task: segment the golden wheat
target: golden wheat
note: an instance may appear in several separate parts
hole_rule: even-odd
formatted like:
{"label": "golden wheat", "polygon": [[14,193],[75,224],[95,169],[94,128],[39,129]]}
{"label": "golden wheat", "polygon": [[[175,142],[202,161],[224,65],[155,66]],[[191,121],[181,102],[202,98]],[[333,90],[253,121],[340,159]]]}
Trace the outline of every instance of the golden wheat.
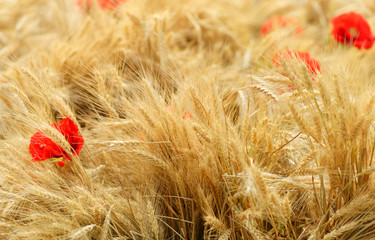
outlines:
{"label": "golden wheat", "polygon": [[[83,1],[81,8],[76,0],[49,1],[45,0],[0,1],[0,239],[313,239],[372,239],[375,233],[374,158],[375,147],[374,108],[374,51],[337,43],[330,34],[330,19],[340,13],[354,11],[362,14],[374,31],[375,4],[370,0],[355,1],[329,0],[294,1],[290,0],[184,1],[158,0],[128,0],[113,9],[103,10],[99,0]],[[29,150],[30,139],[39,130],[60,146],[72,160],[60,168],[53,159],[33,162]],[[51,125],[66,117],[72,120],[83,137],[85,145],[78,155],[73,152],[74,146],[64,134]],[[283,50],[308,52],[320,62],[320,74],[312,75],[309,66],[295,59],[282,59],[278,67],[274,55]],[[295,25],[278,26],[266,35],[261,34],[261,25],[270,18],[283,15],[303,27],[303,31],[296,33]]]}

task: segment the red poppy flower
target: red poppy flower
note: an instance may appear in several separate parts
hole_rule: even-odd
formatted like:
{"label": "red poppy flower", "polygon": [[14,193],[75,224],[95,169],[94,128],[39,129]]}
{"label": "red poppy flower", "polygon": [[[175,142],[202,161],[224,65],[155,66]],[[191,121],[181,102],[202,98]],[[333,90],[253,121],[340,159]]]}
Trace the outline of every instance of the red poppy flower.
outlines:
{"label": "red poppy flower", "polygon": [[[283,50],[285,51],[278,52],[273,59],[274,64],[275,63],[276,67],[280,66],[280,57],[287,61],[294,59],[298,61],[303,61],[306,65],[310,74],[315,75],[315,77],[318,73],[321,73],[320,65],[318,61],[310,56],[310,54],[305,52],[296,52],[289,50]],[[286,91],[290,92],[297,89],[294,85],[288,85],[288,87]],[[284,89],[280,88],[279,87],[278,91],[280,95],[284,93]],[[313,83],[316,83],[315,79],[316,78],[312,77]]]}
{"label": "red poppy flower", "polygon": [[[66,152],[56,143],[42,132],[40,130],[31,137],[29,148],[29,151],[32,156],[32,161],[44,161],[48,159],[55,158],[61,158],[63,159],[57,163],[61,166],[65,166],[65,160],[72,160]],[[68,118],[64,118],[58,123],[51,124],[51,126],[55,128],[62,134],[72,147],[72,154],[78,155],[83,146],[84,142],[83,137],[78,134],[78,127],[72,120]]]}
{"label": "red poppy flower", "polygon": [[331,34],[336,41],[350,45],[353,45],[359,49],[363,48],[367,49],[371,48],[374,42],[375,38],[371,31],[370,27],[368,23],[363,16],[354,12],[348,12],[350,13],[345,13],[335,17],[330,21],[333,25],[332,29]]}
{"label": "red poppy flower", "polygon": [[[118,5],[127,1],[128,0],[97,0],[99,7],[103,10],[114,10]],[[83,1],[81,0],[77,0],[77,5],[80,7],[82,7],[83,3]],[[91,0],[86,0],[86,5],[89,6],[90,6],[91,2]]]}
{"label": "red poppy flower", "polygon": [[281,16],[278,16],[271,18],[262,24],[261,29],[261,33],[264,37],[266,35],[273,30],[277,28],[284,27],[292,25],[295,25],[296,30],[295,28],[296,33],[301,33],[303,30],[302,26],[296,23],[292,18],[288,18]]}
{"label": "red poppy flower", "polygon": [[277,68],[280,64],[280,57],[282,57],[285,61],[289,61],[293,59],[300,60],[298,61],[303,61],[306,65],[310,73],[317,75],[318,72],[321,72],[320,67],[319,61],[311,57],[309,53],[305,52],[300,52],[296,51],[296,52],[289,50],[283,50],[285,51],[278,52],[273,59],[273,61]]}

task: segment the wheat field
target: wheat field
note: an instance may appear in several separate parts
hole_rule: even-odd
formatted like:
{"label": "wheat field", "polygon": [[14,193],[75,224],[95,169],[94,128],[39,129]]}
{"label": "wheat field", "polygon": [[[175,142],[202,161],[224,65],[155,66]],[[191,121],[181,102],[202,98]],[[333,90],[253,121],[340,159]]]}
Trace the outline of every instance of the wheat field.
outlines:
{"label": "wheat field", "polygon": [[[184,0],[128,0],[114,9],[104,10],[94,1],[89,5],[72,0],[0,0],[0,239],[197,239],[310,239],[375,239],[375,166],[373,162],[375,147],[374,97],[375,83],[375,48],[363,49],[336,42],[331,35],[331,19],[341,13],[352,11],[362,14],[375,31],[375,2],[371,0]],[[40,131],[69,153],[71,159],[61,168],[54,159],[33,162],[29,148],[31,136]],[[71,144],[52,125],[67,117],[77,125],[85,144],[79,154],[70,153]],[[321,71],[314,76],[301,61],[282,59],[275,65],[274,55],[283,50],[307,52],[319,61]],[[293,25],[275,29],[266,35],[260,34],[262,24],[273,16],[287,16],[304,29],[297,33]]]}

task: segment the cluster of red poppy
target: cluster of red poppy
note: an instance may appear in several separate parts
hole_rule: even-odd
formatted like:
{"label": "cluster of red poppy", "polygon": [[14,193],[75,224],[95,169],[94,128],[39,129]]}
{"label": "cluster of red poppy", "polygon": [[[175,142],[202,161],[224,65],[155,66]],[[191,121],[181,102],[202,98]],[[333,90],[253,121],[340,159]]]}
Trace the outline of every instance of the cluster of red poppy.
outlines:
{"label": "cluster of red poppy", "polygon": [[334,39],[339,42],[349,45],[353,45],[359,49],[363,48],[367,49],[371,48],[374,43],[375,38],[371,31],[370,27],[368,23],[363,16],[354,12],[348,12],[350,13],[345,13],[337,16],[331,20],[333,27],[331,33]]}
{"label": "cluster of red poppy", "polygon": [[[354,12],[349,12],[336,16],[330,21],[333,26],[331,34],[336,41],[348,45],[352,45],[360,49],[370,49],[374,43],[375,38],[371,31],[370,26],[363,16]],[[307,67],[310,73],[315,76],[321,72],[319,61],[311,57],[309,53],[287,50],[276,53],[273,62],[277,68],[280,64],[280,58],[282,58],[286,61],[290,61],[292,59],[303,62]],[[296,23],[293,19],[280,16],[279,16],[268,19],[261,27],[261,35],[264,36],[278,28],[283,28],[289,26],[294,26],[296,30],[296,34],[302,32],[302,27]],[[290,91],[295,89],[294,86],[289,86]]]}
{"label": "cluster of red poppy", "polygon": [[[311,57],[309,53],[305,52],[297,52],[289,50],[285,50],[277,53],[273,59],[273,61],[276,67],[280,66],[280,58],[281,58],[285,61],[295,60],[303,62],[307,67],[309,73],[313,75],[313,82],[316,83],[315,80],[314,76],[317,76],[318,73],[321,73],[319,61]],[[288,85],[288,90],[289,92],[295,90],[296,90],[295,86],[291,85]],[[280,87],[278,90],[279,94],[283,94],[284,90]]]}
{"label": "cluster of red poppy", "polygon": [[320,67],[319,61],[311,57],[309,53],[305,52],[296,52],[289,50],[283,50],[285,51],[278,52],[275,56],[273,60],[277,68],[280,64],[280,58],[282,58],[286,61],[288,61],[294,59],[301,61],[305,63],[308,69],[311,74],[316,75],[321,72]]}
{"label": "cluster of red poppy", "polygon": [[[48,159],[56,159],[58,160],[57,164],[61,167],[65,165],[65,161],[67,160],[71,161],[72,160],[64,149],[56,143],[50,138],[42,132],[40,130],[31,137],[29,148],[33,161],[44,161]],[[63,118],[59,123],[55,123],[50,125],[59,131],[65,138],[71,147],[71,151],[73,155],[78,155],[84,144],[84,141],[82,136],[78,134],[78,127],[72,120],[68,118]]]}
{"label": "cluster of red poppy", "polygon": [[[352,45],[360,49],[362,48],[367,49],[371,48],[374,43],[375,38],[371,31],[369,24],[363,16],[357,13],[353,12],[348,12],[335,17],[330,21],[333,26],[331,34],[336,41],[349,45]],[[280,16],[270,18],[270,19],[263,23],[261,27],[261,33],[263,36],[274,30],[274,29],[281,28],[293,25],[296,27],[296,32],[298,33],[302,32],[302,27],[296,23],[293,19]]]}
{"label": "cluster of red poppy", "polygon": [[[331,34],[336,41],[349,45],[353,45],[359,49],[370,49],[374,43],[375,38],[372,33],[369,25],[362,15],[353,12],[349,12],[334,17],[331,21],[333,26]],[[39,131],[31,137],[29,148],[33,161],[44,161],[48,159],[57,159],[58,166],[64,166],[66,160],[72,161],[67,152],[50,138],[42,132]],[[58,123],[51,124],[51,126],[58,130],[65,138],[71,147],[71,154],[78,155],[83,146],[84,142],[83,137],[78,132],[78,127],[70,118],[64,118]],[[311,57],[309,53],[287,50],[276,53],[273,62],[277,68],[280,64],[280,58],[289,61],[293,59],[303,62],[307,67],[309,72],[314,76],[321,72],[319,61]],[[263,36],[277,28],[284,27],[290,25],[294,25],[296,29],[296,33],[302,32],[302,27],[293,20],[289,18],[279,16],[270,19],[261,26],[261,33]],[[100,8],[104,10],[112,10],[122,3],[128,0],[97,0]],[[191,114],[185,110],[183,118],[187,118],[192,119]],[[77,3],[80,7],[84,6],[82,0],[78,0]],[[91,3],[91,0],[85,0],[88,7]],[[173,112],[172,107],[167,107],[168,111]],[[289,86],[290,91],[294,86]],[[143,138],[139,131],[140,138]]]}

